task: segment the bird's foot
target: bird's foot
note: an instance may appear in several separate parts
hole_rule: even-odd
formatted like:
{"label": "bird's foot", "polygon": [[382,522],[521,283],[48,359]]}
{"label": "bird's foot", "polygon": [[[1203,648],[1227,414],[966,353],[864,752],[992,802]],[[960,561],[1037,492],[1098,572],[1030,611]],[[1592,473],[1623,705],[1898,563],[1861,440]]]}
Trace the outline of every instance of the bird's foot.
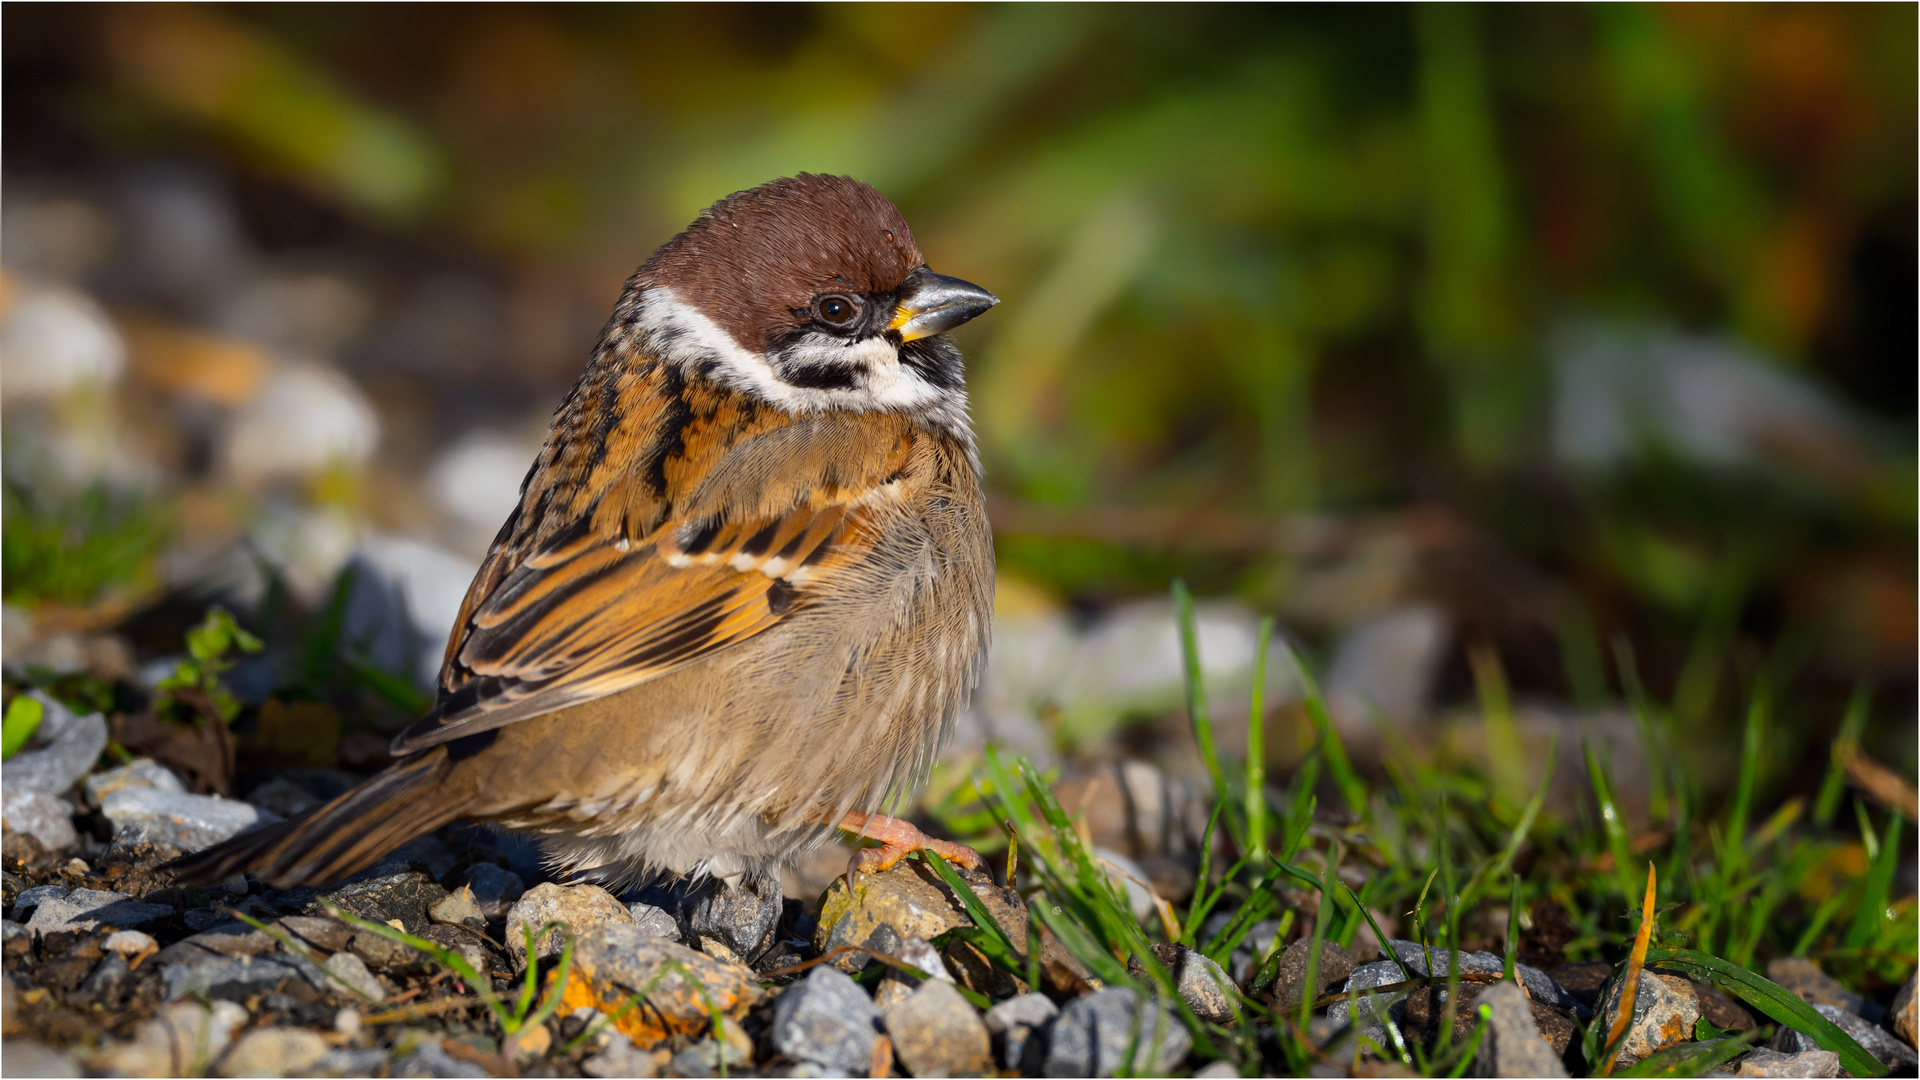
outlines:
{"label": "bird's foot", "polygon": [[882,847],[859,850],[849,862],[849,872],[876,873],[890,869],[915,850],[928,850],[968,869],[978,868],[982,862],[981,855],[965,845],[930,837],[908,821],[887,816],[849,810],[836,827],[862,837],[869,837],[881,841]]}

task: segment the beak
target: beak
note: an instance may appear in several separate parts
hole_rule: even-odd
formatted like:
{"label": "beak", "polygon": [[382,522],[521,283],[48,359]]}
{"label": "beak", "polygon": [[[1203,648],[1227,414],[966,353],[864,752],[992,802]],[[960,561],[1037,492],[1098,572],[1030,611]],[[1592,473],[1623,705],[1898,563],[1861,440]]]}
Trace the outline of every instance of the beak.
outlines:
{"label": "beak", "polygon": [[988,291],[963,280],[935,273],[923,267],[910,274],[903,285],[904,295],[888,328],[899,333],[903,343],[940,334],[972,319],[999,303],[999,299]]}

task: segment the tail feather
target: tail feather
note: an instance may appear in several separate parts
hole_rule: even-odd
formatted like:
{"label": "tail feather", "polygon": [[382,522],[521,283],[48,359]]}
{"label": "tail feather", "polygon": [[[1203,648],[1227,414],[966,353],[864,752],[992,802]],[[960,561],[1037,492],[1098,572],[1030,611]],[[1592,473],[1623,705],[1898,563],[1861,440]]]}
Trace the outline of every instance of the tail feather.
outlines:
{"label": "tail feather", "polygon": [[167,867],[181,884],[209,884],[247,871],[276,888],[328,883],[358,872],[411,839],[462,817],[470,802],[446,785],[447,754],[439,747],[386,770],[326,804],[291,820],[249,832],[171,862]]}

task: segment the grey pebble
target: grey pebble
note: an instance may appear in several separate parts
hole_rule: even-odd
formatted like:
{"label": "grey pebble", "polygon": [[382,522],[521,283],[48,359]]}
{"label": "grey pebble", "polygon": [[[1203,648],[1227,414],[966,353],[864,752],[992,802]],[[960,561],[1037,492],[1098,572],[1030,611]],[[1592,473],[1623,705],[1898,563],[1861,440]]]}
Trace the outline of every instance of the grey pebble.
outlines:
{"label": "grey pebble", "polygon": [[186,788],[176,775],[164,766],[148,758],[138,758],[132,762],[86,777],[84,787],[88,804],[97,808],[108,795],[127,788],[138,787],[185,795]]}
{"label": "grey pebble", "polygon": [[243,1003],[250,994],[267,992],[288,979],[303,979],[316,989],[326,989],[332,984],[316,966],[301,957],[273,953],[239,956],[226,956],[210,951],[164,964],[161,970],[165,1000],[173,1001],[190,996],[214,998]]}
{"label": "grey pebble", "polygon": [[28,746],[8,760],[5,767],[5,787],[9,790],[31,791],[56,796],[63,794],[88,772],[106,746],[109,732],[104,717],[98,713],[79,716],[43,692],[35,690],[28,695],[42,704],[43,718]]}
{"label": "grey pebble", "polygon": [[848,976],[827,964],[813,968],[805,980],[786,989],[776,1001],[772,1037],[774,1048],[789,1057],[851,1074],[866,1075],[881,1025],[881,1014],[861,988]]}
{"label": "grey pebble", "polygon": [[77,847],[81,840],[72,823],[73,808],[64,799],[47,793],[9,786],[0,797],[0,816],[6,831],[31,837],[41,850],[50,853],[61,853]]}
{"label": "grey pebble", "polygon": [[124,787],[103,797],[100,811],[114,826],[114,842],[121,844],[146,842],[170,844],[187,852],[197,851],[264,824],[280,821],[279,816],[236,800],[140,787]]}
{"label": "grey pebble", "polygon": [[479,1080],[488,1076],[487,1072],[478,1065],[455,1058],[445,1050],[439,1038],[431,1037],[426,1039],[410,1054],[395,1062],[393,1076],[398,1077],[445,1077]]}
{"label": "grey pebble", "polygon": [[1738,1061],[1736,1076],[1746,1077],[1799,1078],[1833,1078],[1839,1075],[1838,1053],[1822,1050],[1812,1050],[1789,1054],[1761,1047],[1754,1049]]}
{"label": "grey pebble", "polygon": [[474,903],[488,920],[504,919],[508,910],[527,891],[522,879],[518,874],[490,863],[475,865],[468,873],[465,882],[472,891]]}
{"label": "grey pebble", "polygon": [[[1834,1005],[1822,1003],[1813,1005],[1814,1009],[1849,1035],[1872,1057],[1891,1068],[1913,1068],[1920,1060],[1914,1049],[1868,1020]],[[1784,1052],[1797,1054],[1819,1049],[1812,1039],[1797,1031],[1785,1028],[1775,1039],[1775,1048]]]}
{"label": "grey pebble", "polygon": [[[105,925],[120,929],[154,929],[172,917],[174,911],[169,906],[136,901],[126,894],[88,889],[69,891],[61,889],[54,893],[41,893],[35,899],[32,916],[26,923],[26,928],[37,937],[48,933],[86,931]],[[38,889],[23,893],[16,905],[16,913],[26,901],[29,893],[40,893]]]}
{"label": "grey pebble", "polygon": [[1475,1001],[1489,1007],[1495,1077],[1535,1077],[1560,1078],[1569,1076],[1560,1058],[1541,1036],[1527,997],[1520,987],[1503,981],[1483,991]]}
{"label": "grey pebble", "polygon": [[[1106,988],[1076,999],[1066,1006],[1050,1027],[1044,1071],[1048,1077],[1113,1077],[1127,1064],[1133,1074],[1165,1074],[1184,1058],[1191,1044],[1191,1036],[1169,1005],[1126,988]],[[1126,1061],[1128,1046],[1135,1048],[1131,1063]]]}
{"label": "grey pebble", "polygon": [[[984,1013],[983,1021],[989,1033],[1000,1046],[999,1060],[1004,1069],[1037,1075],[1043,1064],[1045,1039],[1044,1028],[1059,1014],[1059,1008],[1052,1000],[1040,993],[1025,993],[997,1003]],[[1032,1061],[1027,1061],[1031,1049]]]}
{"label": "grey pebble", "polygon": [[340,982],[375,1002],[384,1001],[386,994],[385,989],[360,957],[349,951],[340,951],[328,958],[324,966],[327,972]]}
{"label": "grey pebble", "polygon": [[[1534,1000],[1541,1001],[1553,1007],[1570,1010],[1582,1021],[1592,1015],[1585,1005],[1555,983],[1544,971],[1526,964],[1516,964],[1516,974]],[[1429,949],[1416,942],[1395,939],[1387,943],[1398,957],[1417,975],[1448,975],[1452,967],[1452,952],[1444,949]],[[1462,954],[1457,966],[1460,971],[1499,975],[1504,973],[1504,958],[1491,952],[1477,951]],[[1432,970],[1428,969],[1428,955],[1432,957]]]}

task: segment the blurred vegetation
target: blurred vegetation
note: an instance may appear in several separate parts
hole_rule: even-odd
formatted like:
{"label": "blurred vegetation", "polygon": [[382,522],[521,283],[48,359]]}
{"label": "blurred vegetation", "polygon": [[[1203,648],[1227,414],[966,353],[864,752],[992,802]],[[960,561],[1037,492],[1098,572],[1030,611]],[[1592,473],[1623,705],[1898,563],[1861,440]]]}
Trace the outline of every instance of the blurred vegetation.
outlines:
{"label": "blurred vegetation", "polygon": [[[900,202],[936,268],[988,284],[1008,303],[965,332],[1005,571],[1083,604],[1154,591],[1179,572],[1204,592],[1233,591],[1315,632],[1301,584],[1319,554],[1296,537],[1326,517],[1387,522],[1407,507],[1434,508],[1568,585],[1548,664],[1507,661],[1516,689],[1594,699],[1637,678],[1672,693],[1678,717],[1736,728],[1747,686],[1768,671],[1780,715],[1829,726],[1858,680],[1910,715],[1913,690],[1915,29],[1912,6],[754,6],[294,6],[13,9],[6,48],[9,172],[49,174],[158,155],[213,160],[236,177],[253,226],[277,246],[362,234],[489,265],[510,283],[509,360],[472,373],[515,401],[558,401],[619,281],[648,251],[719,195],[802,169],[859,175]],[[1703,456],[1650,425],[1616,458],[1583,461],[1565,452],[1567,356],[1598,327],[1723,345],[1840,418],[1823,433],[1760,430],[1754,452]],[[44,540],[8,494],[8,595]],[[121,571],[45,588],[76,602]]]}

